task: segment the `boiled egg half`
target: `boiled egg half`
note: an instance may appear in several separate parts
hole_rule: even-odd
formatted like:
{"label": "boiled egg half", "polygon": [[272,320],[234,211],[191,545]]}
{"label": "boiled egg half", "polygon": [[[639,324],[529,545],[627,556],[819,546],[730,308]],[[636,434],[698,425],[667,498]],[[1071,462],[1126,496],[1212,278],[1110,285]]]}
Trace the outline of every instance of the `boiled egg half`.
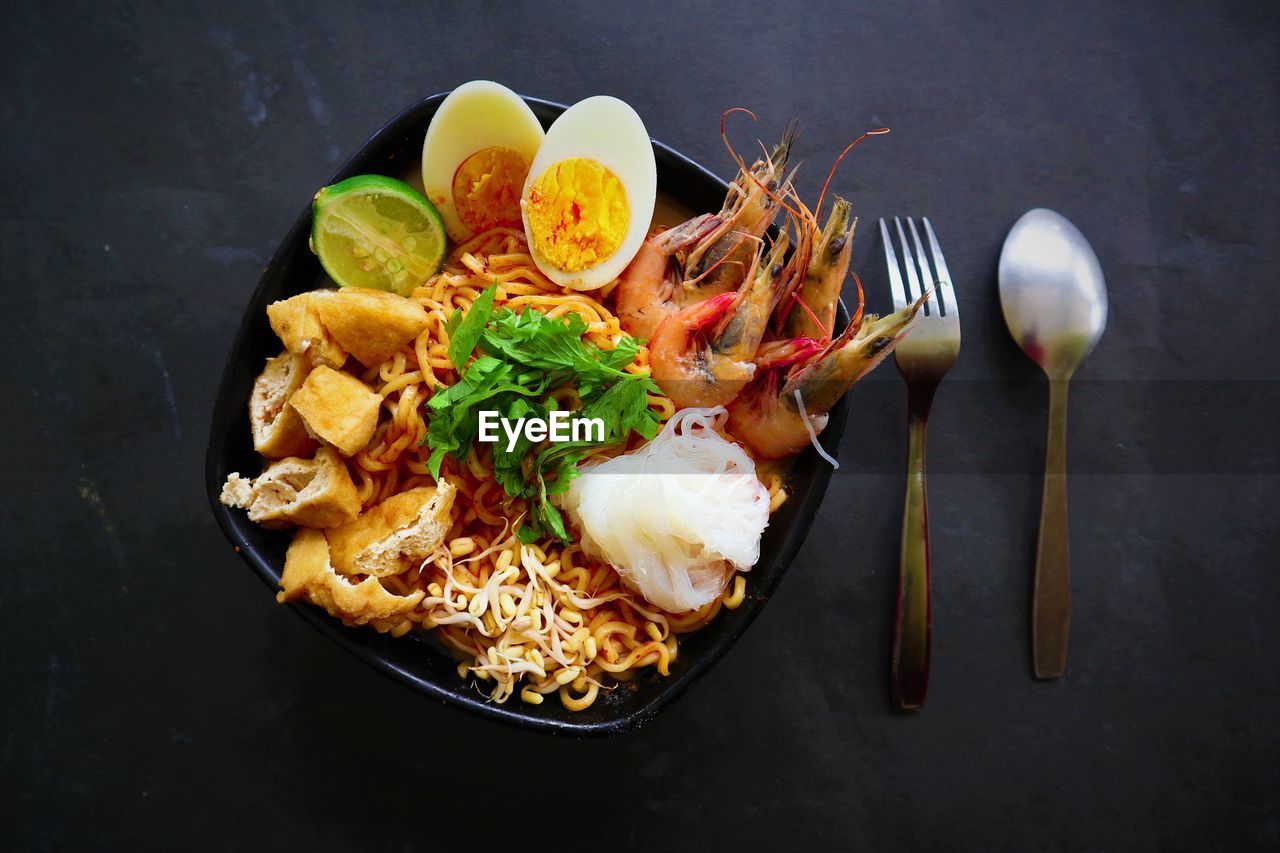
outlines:
{"label": "boiled egg half", "polygon": [[621,100],[605,95],[582,100],[565,111],[550,127],[528,173],[520,203],[523,222],[532,257],[540,270],[556,284],[578,290],[594,290],[614,280],[637,254],[650,227],[656,198],[656,165],[652,146],[643,122],[633,108]]}
{"label": "boiled egg half", "polygon": [[527,104],[512,90],[493,81],[477,80],[458,86],[441,102],[427,130],[423,146],[422,173],[425,195],[438,208],[450,238],[459,243],[482,231],[501,226],[521,227],[520,198],[530,166],[544,139],[543,127]]}

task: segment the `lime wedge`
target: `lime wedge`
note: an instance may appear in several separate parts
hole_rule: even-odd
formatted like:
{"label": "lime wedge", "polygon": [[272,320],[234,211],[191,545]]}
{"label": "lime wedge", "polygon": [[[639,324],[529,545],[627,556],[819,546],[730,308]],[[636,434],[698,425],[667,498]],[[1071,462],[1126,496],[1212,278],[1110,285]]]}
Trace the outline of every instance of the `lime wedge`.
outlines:
{"label": "lime wedge", "polygon": [[327,273],[339,286],[372,288],[406,295],[439,271],[446,250],[446,233],[439,213],[427,198],[407,184],[384,176],[364,174],[321,189],[314,198],[311,246]]}

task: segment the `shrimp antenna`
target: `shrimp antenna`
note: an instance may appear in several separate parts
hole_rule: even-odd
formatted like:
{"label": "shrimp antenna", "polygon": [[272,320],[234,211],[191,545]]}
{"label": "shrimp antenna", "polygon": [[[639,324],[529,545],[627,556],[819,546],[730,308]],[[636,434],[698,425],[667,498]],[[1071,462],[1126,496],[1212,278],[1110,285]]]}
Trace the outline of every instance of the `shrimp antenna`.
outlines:
{"label": "shrimp antenna", "polygon": [[[722,139],[731,157],[738,167],[741,174],[745,175],[754,183],[771,199],[795,216],[799,217],[795,210],[788,205],[786,201],[754,176],[747,168],[742,158],[737,153],[728,139],[725,127],[727,116],[739,112],[747,114],[754,121],[758,121],[758,117],[749,109],[742,107],[734,107],[722,113],[720,124]],[[784,145],[789,154],[790,145],[798,134],[798,124],[790,121],[784,131]],[[796,173],[793,169],[792,176]],[[773,158],[769,157],[770,163]]]}
{"label": "shrimp antenna", "polygon": [[849,326],[860,326],[862,321],[865,302],[863,287],[859,276],[855,271],[851,271],[851,273],[856,285],[858,296],[858,306],[856,311],[850,321]]}
{"label": "shrimp antenna", "polygon": [[724,143],[731,157],[742,172],[746,172],[746,168],[742,159],[737,153],[727,138],[726,123],[727,117],[736,113],[744,113],[749,116],[754,121],[758,121],[758,117],[749,109],[742,107],[734,107],[723,112],[720,118],[720,132]]}
{"label": "shrimp antenna", "polygon": [[793,293],[791,299],[794,305],[798,305],[809,317],[817,328],[824,330],[824,335],[823,344],[826,344],[830,338],[830,334],[826,333],[824,325],[813,310],[812,310],[798,293]]}
{"label": "shrimp antenna", "polygon": [[791,187],[790,193],[792,198],[799,210],[799,212],[789,206],[783,205],[791,215],[792,221],[796,230],[797,246],[801,245],[802,228],[807,227],[807,234],[811,243],[813,237],[821,231],[815,214],[803,202],[790,180],[794,177],[795,171],[788,178],[788,183]]}
{"label": "shrimp antenna", "polygon": [[844,158],[852,149],[869,136],[888,134],[891,129],[882,127],[865,132],[848,144],[835,160],[829,171],[815,208],[815,216],[821,213],[823,201],[830,183],[837,169]]}

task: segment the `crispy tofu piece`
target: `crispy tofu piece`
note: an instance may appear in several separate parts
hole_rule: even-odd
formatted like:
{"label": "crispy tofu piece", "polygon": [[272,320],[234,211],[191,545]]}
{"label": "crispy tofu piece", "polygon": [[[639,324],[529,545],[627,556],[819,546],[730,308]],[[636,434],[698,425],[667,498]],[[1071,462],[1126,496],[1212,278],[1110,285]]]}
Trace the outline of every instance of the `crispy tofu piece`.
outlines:
{"label": "crispy tofu piece", "polygon": [[317,442],[308,432],[299,414],[288,406],[290,399],[304,383],[310,367],[302,357],[286,352],[267,361],[264,370],[255,381],[249,403],[249,412],[254,448],[260,455],[274,459],[292,456],[306,456],[317,446]]}
{"label": "crispy tofu piece", "polygon": [[346,362],[347,354],[325,327],[321,320],[317,305],[333,295],[335,291],[322,289],[303,293],[282,301],[271,303],[266,309],[270,324],[289,352],[306,356],[312,365],[339,368]]}
{"label": "crispy tofu piece", "polygon": [[223,488],[220,499],[226,505],[247,509],[250,520],[269,528],[295,525],[314,528],[336,527],[351,522],[359,515],[361,503],[357,489],[343,460],[335,450],[321,446],[313,459],[291,457],[273,462],[258,478],[250,480],[232,472]]}
{"label": "crispy tofu piece", "polygon": [[341,574],[383,577],[401,573],[420,563],[438,549],[452,525],[451,513],[456,491],[451,483],[442,480],[436,487],[418,487],[393,496],[366,511],[354,520],[326,532],[334,566]]}
{"label": "crispy tofu piece", "polygon": [[337,574],[330,561],[329,547],[324,534],[319,531],[305,528],[297,532],[288,549],[277,600],[281,603],[305,600],[323,608],[331,615],[349,625],[364,625],[372,623],[385,629],[387,625],[383,621],[406,615],[423,599],[425,592],[418,590],[407,596],[395,595],[384,588],[376,578],[370,576],[355,584]]}
{"label": "crispy tofu piece", "polygon": [[390,293],[364,288],[343,288],[314,303],[324,326],[338,344],[367,367],[373,367],[390,358],[407,343],[417,337],[428,324],[427,310],[413,300]]}
{"label": "crispy tofu piece", "polygon": [[354,455],[368,444],[375,430],[382,398],[358,379],[347,374],[322,366],[314,369],[293,395],[289,404],[301,417],[309,433],[337,449],[346,456]]}

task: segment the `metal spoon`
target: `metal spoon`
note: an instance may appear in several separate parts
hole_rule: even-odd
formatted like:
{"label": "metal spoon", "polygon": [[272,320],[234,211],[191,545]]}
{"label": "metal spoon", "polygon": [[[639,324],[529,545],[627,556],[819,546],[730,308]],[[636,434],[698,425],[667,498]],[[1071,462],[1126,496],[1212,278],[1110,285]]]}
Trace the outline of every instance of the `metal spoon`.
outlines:
{"label": "metal spoon", "polygon": [[1045,679],[1061,677],[1066,667],[1070,608],[1065,444],[1068,382],[1079,364],[1097,343],[1105,326],[1108,310],[1106,286],[1101,267],[1088,241],[1070,221],[1054,211],[1039,208],[1028,211],[1014,224],[1003,245],[998,271],[999,289],[1004,318],[1017,344],[1045,371],[1050,383],[1049,423],[1033,603],[1033,656],[1035,677]]}

